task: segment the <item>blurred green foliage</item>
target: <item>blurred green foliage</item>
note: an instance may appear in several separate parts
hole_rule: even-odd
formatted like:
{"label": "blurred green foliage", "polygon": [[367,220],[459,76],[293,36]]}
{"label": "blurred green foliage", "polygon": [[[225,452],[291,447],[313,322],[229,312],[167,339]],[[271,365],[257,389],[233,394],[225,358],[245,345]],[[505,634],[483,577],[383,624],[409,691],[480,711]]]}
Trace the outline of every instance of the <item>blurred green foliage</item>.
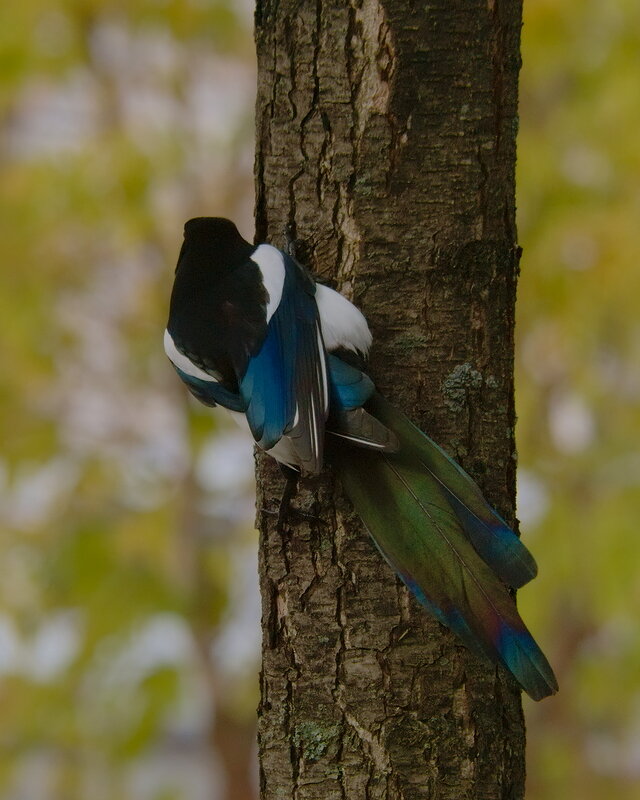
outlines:
{"label": "blurred green foliage", "polygon": [[[189,404],[161,354],[159,338],[183,219],[203,212],[234,217],[251,236],[253,57],[248,4],[191,0],[25,0],[0,5],[0,238],[4,249],[0,281],[0,364],[0,558],[4,576],[0,586],[0,798],[131,800],[209,796],[217,778],[206,771],[218,710],[244,721],[250,742],[255,690],[251,649],[247,674],[232,675],[216,652],[229,648],[229,617],[256,579],[243,584],[242,570],[256,544],[240,513],[250,487],[231,461],[211,469],[212,417]],[[640,9],[636,1],[525,0],[518,176],[519,232],[524,251],[518,303],[517,399],[522,531],[540,563],[540,577],[519,595],[523,612],[557,668],[562,692],[540,705],[528,703],[529,800],[635,798],[640,790],[640,638],[636,632],[640,593],[636,515],[639,502],[640,334],[636,231],[640,202],[638,68]]]}
{"label": "blurred green foliage", "polygon": [[229,626],[228,599],[239,579],[237,563],[256,547],[248,521],[251,461],[233,489],[204,482],[197,469],[212,436],[211,416],[189,405],[161,351],[168,296],[184,220],[197,214],[226,213],[251,226],[252,92],[254,77],[250,9],[234,2],[81,0],[25,0],[0,5],[0,234],[4,263],[0,273],[1,361],[0,396],[0,562],[4,567],[0,591],[0,798],[138,800],[210,796],[217,778],[208,774],[218,709],[241,716],[251,746],[255,703],[255,653],[249,652],[249,672],[231,675],[215,656],[216,642]]}
{"label": "blurred green foliage", "polygon": [[535,707],[529,705],[529,798],[631,799],[640,796],[640,638],[637,627],[640,604],[640,543],[636,529],[640,500],[640,279],[637,232],[640,207],[640,107],[637,82],[640,47],[640,6],[633,0],[554,3],[549,0],[526,0],[525,7],[518,174],[519,238],[524,249],[518,301],[517,403],[522,529],[540,564],[540,577],[520,596],[520,605],[558,668],[561,691],[557,697]]}

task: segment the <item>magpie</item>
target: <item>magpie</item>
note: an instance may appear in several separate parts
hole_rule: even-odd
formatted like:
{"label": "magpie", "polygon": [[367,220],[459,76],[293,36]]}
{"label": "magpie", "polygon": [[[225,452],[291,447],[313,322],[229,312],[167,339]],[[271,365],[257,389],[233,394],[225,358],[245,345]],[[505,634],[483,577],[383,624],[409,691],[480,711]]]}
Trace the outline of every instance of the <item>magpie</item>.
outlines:
{"label": "magpie", "polygon": [[384,558],[421,603],[441,623],[453,631],[474,652],[506,667],[529,695],[537,701],[558,690],[552,668],[520,618],[510,588],[519,588],[538,574],[534,558],[461,467],[377,392],[363,366],[373,338],[363,315],[347,298],[315,280],[292,256],[266,243],[253,245],[244,240],[233,223],[225,218],[197,217],[185,223],[184,238],[177,264],[164,343],[166,354],[189,391],[206,406],[222,406],[247,425],[257,445],[299,476],[318,474],[327,460]]}

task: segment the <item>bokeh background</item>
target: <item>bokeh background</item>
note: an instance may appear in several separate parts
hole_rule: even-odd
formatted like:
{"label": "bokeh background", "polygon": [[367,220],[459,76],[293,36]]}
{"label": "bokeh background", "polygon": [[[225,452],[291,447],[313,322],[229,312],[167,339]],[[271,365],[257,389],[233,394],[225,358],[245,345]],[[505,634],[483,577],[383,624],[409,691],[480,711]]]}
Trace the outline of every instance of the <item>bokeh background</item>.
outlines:
{"label": "bokeh background", "polygon": [[[256,788],[254,731],[259,641],[251,444],[188,400],[160,350],[168,297],[184,219],[200,214],[229,215],[249,239],[252,235],[254,62],[251,0],[24,0],[0,4],[0,364],[0,800],[250,800]],[[540,578],[520,593],[520,606],[558,671],[562,693],[538,706],[525,699],[529,727],[529,800],[640,798],[640,543],[640,272],[637,265],[640,218],[640,7],[636,0],[525,0],[518,178],[519,234],[524,251],[518,303],[517,386],[520,515],[524,537],[540,561]]]}

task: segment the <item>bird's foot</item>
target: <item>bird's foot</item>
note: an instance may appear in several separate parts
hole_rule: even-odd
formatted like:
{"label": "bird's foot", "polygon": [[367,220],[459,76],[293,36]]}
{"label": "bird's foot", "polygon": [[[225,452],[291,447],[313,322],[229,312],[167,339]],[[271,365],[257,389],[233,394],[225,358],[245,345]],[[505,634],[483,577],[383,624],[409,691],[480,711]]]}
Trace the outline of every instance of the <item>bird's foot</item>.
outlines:
{"label": "bird's foot", "polygon": [[269,509],[262,506],[258,511],[269,516],[277,517],[277,526],[279,530],[283,530],[288,523],[298,524],[304,522],[325,525],[329,524],[320,517],[311,513],[304,512],[289,505],[284,508],[280,503],[278,509]]}
{"label": "bird's foot", "polygon": [[295,236],[295,224],[290,222],[285,225],[283,229],[284,249],[288,256],[292,258],[310,279],[315,280],[314,276],[308,265],[312,260],[311,254],[308,242]]}
{"label": "bird's foot", "polygon": [[290,523],[296,524],[303,522],[321,524],[326,525],[327,523],[318,516],[292,507],[291,502],[298,492],[298,485],[300,474],[297,470],[280,463],[280,469],[286,480],[285,486],[279,502],[277,510],[261,508],[260,511],[268,515],[277,517],[277,529],[282,533]]}

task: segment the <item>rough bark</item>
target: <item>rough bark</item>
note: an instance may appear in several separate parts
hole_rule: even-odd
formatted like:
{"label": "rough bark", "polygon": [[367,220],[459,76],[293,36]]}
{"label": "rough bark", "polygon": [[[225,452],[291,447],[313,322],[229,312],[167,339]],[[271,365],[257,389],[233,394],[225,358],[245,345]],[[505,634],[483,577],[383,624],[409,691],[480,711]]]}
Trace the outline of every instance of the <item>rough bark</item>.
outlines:
{"label": "rough bark", "polygon": [[[354,300],[368,317],[375,338],[370,368],[378,387],[463,464],[506,518],[513,519],[515,467],[513,385],[513,325],[518,256],[514,218],[514,177],[521,10],[518,0],[435,0],[429,4],[398,0],[258,0],[256,18],[259,81],[257,103],[257,240],[280,244],[287,223],[302,242],[305,262],[318,276]],[[524,726],[518,690],[505,674],[473,656],[423,611],[385,565],[329,474],[303,483],[295,505],[318,518],[278,532],[273,514],[260,513],[263,658],[259,735],[262,798],[402,800],[523,797]],[[272,461],[258,458],[259,508],[273,510],[283,486]]]}

